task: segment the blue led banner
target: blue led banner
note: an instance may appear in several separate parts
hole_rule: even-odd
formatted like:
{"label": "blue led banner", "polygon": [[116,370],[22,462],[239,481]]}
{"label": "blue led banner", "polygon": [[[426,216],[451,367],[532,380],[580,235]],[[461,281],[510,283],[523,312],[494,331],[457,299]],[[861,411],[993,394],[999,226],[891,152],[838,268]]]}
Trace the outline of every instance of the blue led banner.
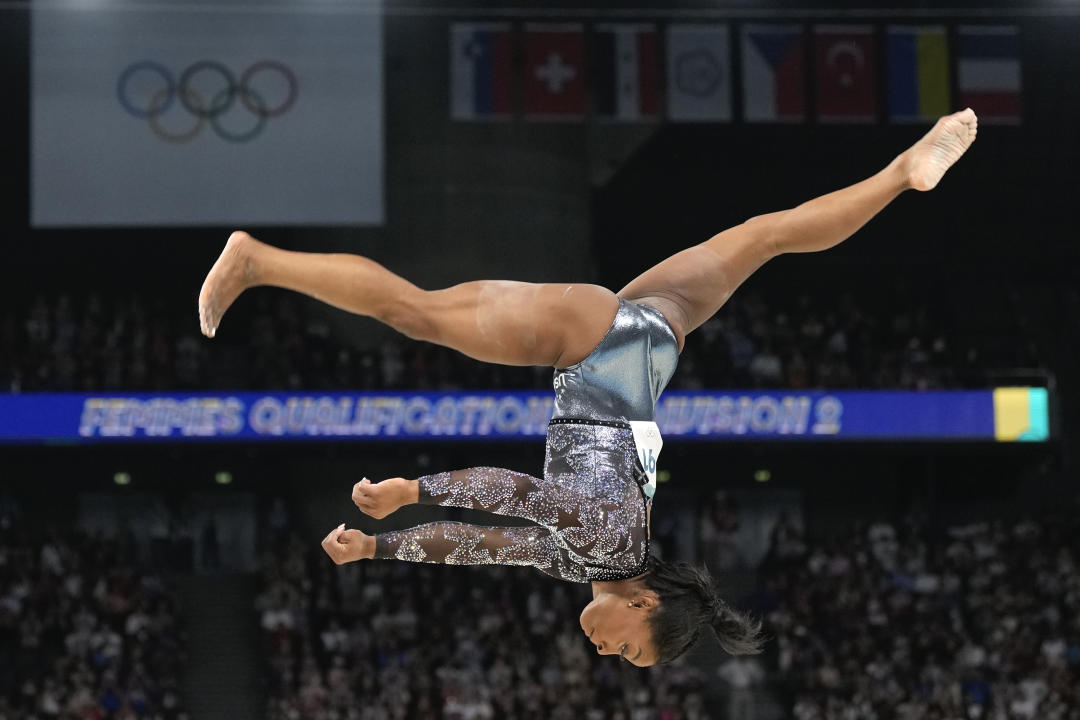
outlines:
{"label": "blue led banner", "polygon": [[[286,394],[274,393],[127,395],[57,394],[0,395],[0,441],[6,442],[327,439],[386,440],[443,439],[503,439],[543,437],[552,412],[553,395],[535,392]],[[1040,388],[1000,388],[991,390],[923,392],[891,391],[839,392],[666,392],[660,400],[655,418],[665,438],[710,440],[775,439],[1045,441],[1049,435],[1047,390]]]}

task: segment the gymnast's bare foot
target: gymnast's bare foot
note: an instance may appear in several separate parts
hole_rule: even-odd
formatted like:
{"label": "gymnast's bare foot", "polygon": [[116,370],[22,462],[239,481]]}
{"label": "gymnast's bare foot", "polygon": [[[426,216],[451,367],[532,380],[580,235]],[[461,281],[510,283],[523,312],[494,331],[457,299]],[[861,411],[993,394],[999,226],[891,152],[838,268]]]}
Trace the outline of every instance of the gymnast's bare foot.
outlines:
{"label": "gymnast's bare foot", "polygon": [[257,284],[257,270],[252,254],[259,242],[245,232],[238,231],[231,234],[223,251],[205,279],[200,292],[198,306],[202,333],[208,337],[214,337],[222,316],[243,291]]}
{"label": "gymnast's bare foot", "polygon": [[978,121],[974,112],[969,108],[962,111],[940,118],[930,131],[904,154],[904,166],[911,188],[921,191],[928,191],[935,187],[949,168],[962,156],[976,138]]}

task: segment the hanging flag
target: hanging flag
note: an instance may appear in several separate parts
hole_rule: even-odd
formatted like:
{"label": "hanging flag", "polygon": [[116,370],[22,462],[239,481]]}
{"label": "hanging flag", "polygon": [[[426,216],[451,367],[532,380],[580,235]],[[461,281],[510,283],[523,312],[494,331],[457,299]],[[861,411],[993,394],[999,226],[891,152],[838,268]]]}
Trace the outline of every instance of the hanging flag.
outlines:
{"label": "hanging flag", "polygon": [[945,26],[931,26],[921,27],[892,25],[887,28],[887,64],[889,117],[892,122],[919,122],[932,121],[949,112],[950,106],[947,35]]}
{"label": "hanging flag", "polygon": [[875,42],[872,25],[819,25],[814,27],[818,117],[820,121],[858,123],[873,122],[877,115]]}
{"label": "hanging flag", "polygon": [[628,24],[602,24],[597,26],[592,45],[591,83],[594,87],[597,115],[623,121],[636,121],[656,118],[659,113],[659,69],[658,42],[656,26],[651,24]]}
{"label": "hanging flag", "polygon": [[584,115],[585,105],[584,35],[582,24],[551,24],[531,23],[525,25],[525,109],[528,116],[539,119],[578,119]]}
{"label": "hanging flag", "polygon": [[1021,122],[1021,69],[1019,57],[1019,32],[1017,26],[960,26],[958,30],[958,84],[961,106],[972,108],[983,122],[1017,124]]}
{"label": "hanging flag", "polygon": [[512,109],[511,63],[512,59],[511,28],[509,23],[453,23],[451,27],[450,51],[451,55],[451,117],[457,120],[490,119],[504,119],[510,117]]}
{"label": "hanging flag", "polygon": [[732,119],[731,92],[730,34],[728,24],[672,24],[667,27],[667,60],[668,118],[673,121],[688,122],[728,122]]}
{"label": "hanging flag", "polygon": [[796,24],[749,24],[742,27],[744,118],[751,122],[802,122],[805,118],[805,50],[803,26]]}

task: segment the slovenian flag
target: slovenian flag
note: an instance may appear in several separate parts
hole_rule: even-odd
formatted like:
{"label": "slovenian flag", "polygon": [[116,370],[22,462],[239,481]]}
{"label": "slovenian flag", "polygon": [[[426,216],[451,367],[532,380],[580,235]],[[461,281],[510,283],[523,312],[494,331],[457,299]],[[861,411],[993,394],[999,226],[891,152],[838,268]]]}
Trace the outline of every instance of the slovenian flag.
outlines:
{"label": "slovenian flag", "polygon": [[742,27],[742,44],[744,104],[744,118],[751,122],[802,122],[805,118],[805,45],[803,26],[796,24],[749,24]]}
{"label": "slovenian flag", "polygon": [[817,113],[820,120],[826,122],[874,122],[877,113],[876,92],[876,52],[873,28],[868,25],[819,25],[814,27],[817,89]]}
{"label": "slovenian flag", "polygon": [[646,119],[655,119],[659,114],[660,85],[657,29],[654,24],[598,24],[592,41],[592,69],[597,114],[602,117],[630,122]]}
{"label": "slovenian flag", "polygon": [[961,106],[972,108],[983,122],[990,122],[1018,124],[1021,120],[1021,70],[1019,56],[1019,34],[1017,26],[960,26],[958,30],[958,85]]}
{"label": "slovenian flag", "polygon": [[512,111],[511,62],[512,58],[511,29],[509,23],[452,23],[450,49],[451,59],[451,117],[457,120],[495,119],[508,118]]}
{"label": "slovenian flag", "polygon": [[950,99],[947,34],[944,26],[894,26],[887,27],[887,65],[889,116],[892,122],[921,122],[930,121],[948,113],[950,109]]}

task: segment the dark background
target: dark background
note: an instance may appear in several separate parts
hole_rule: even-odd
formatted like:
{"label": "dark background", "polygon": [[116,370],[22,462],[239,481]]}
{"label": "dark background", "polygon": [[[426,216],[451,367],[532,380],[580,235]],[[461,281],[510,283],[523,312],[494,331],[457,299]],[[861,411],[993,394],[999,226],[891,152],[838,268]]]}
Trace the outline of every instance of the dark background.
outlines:
{"label": "dark background", "polygon": [[[447,108],[447,25],[453,19],[695,19],[871,22],[880,33],[887,22],[980,23],[1015,23],[1020,25],[1023,121],[1019,126],[980,125],[978,142],[932,194],[905,194],[850,241],[824,254],[779,257],[736,294],[759,293],[781,308],[805,292],[824,298],[850,293],[869,308],[929,307],[957,345],[968,338],[1029,350],[1035,367],[996,367],[987,380],[1034,379],[1051,385],[1054,440],[1040,445],[725,442],[665,444],[663,465],[671,477],[658,496],[658,509],[684,519],[713,491],[797,493],[809,533],[827,534],[851,520],[918,510],[937,528],[969,520],[1058,507],[1078,490],[1076,459],[1080,441],[1080,250],[1075,222],[1080,154],[1080,11],[1073,2],[1007,2],[891,3],[888,8],[852,1],[815,6],[797,1],[749,2],[683,3],[658,10],[648,2],[595,3],[590,7],[519,1],[512,12],[495,3],[449,2],[433,6],[388,2],[384,5],[386,225],[378,228],[244,228],[268,242],[291,249],[360,252],[428,288],[479,278],[598,282],[615,290],[655,261],[755,215],[794,205],[872,174],[925,132],[924,127],[888,124],[883,82],[879,82],[879,120],[866,126],[822,125],[814,121],[812,84],[808,121],[801,125],[605,125],[590,118],[575,124],[546,124],[517,118],[504,123],[454,123]],[[536,473],[544,457],[540,444],[220,444],[0,447],[0,490],[21,497],[30,520],[43,526],[75,523],[83,494],[145,492],[181,506],[192,493],[207,491],[250,497],[264,511],[272,497],[284,497],[312,542],[352,511],[345,492],[360,476],[410,475],[483,463]],[[29,5],[0,2],[0,84],[4,89],[0,133],[0,303],[19,312],[36,295],[135,297],[148,306],[190,310],[191,330],[197,330],[196,292],[232,227],[41,229],[29,228]],[[305,314],[326,318],[336,336],[359,347],[378,343],[387,335],[370,320],[346,317],[306,302]],[[254,302],[244,299],[231,311],[221,333],[241,332]],[[214,487],[214,472],[232,472],[230,487]],[[132,487],[115,487],[116,472],[131,473]],[[772,472],[768,487],[753,478],[762,468]],[[739,72],[736,64],[735,117],[739,117]]]}

